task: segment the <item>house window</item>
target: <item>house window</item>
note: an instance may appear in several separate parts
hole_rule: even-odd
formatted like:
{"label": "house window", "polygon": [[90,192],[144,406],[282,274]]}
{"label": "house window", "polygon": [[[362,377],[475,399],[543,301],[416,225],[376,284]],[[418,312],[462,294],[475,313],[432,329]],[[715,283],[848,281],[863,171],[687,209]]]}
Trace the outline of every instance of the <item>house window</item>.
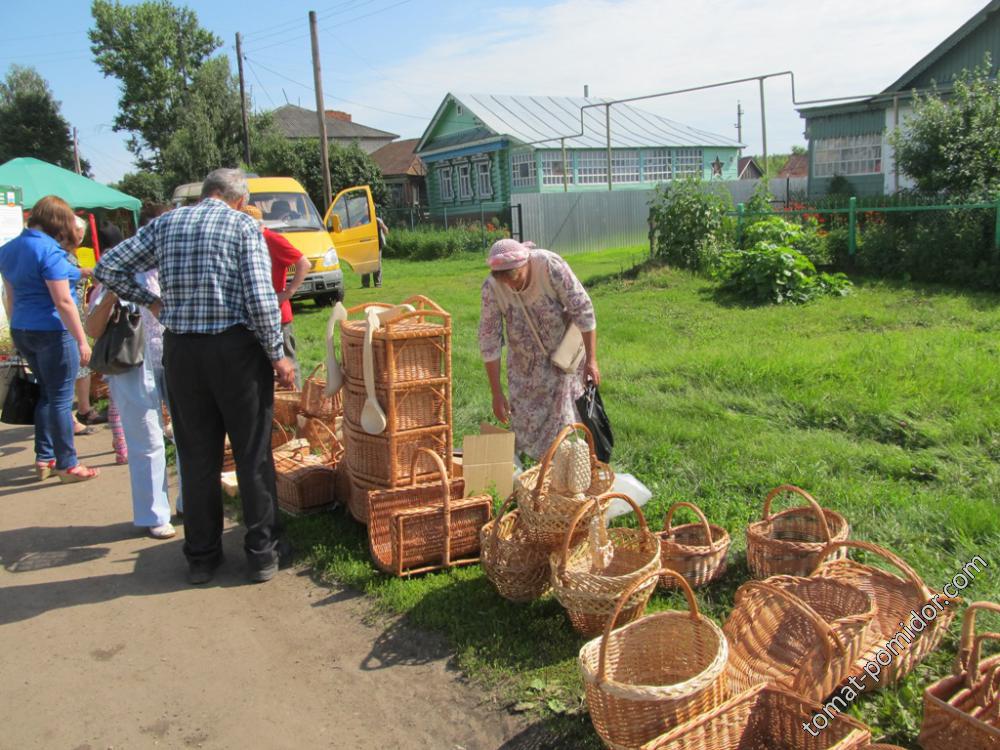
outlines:
{"label": "house window", "polygon": [[477,192],[480,198],[490,198],[493,194],[492,185],[491,162],[487,159],[476,163]]}
{"label": "house window", "polygon": [[533,151],[527,150],[511,154],[512,186],[517,188],[536,187],[536,172],[535,155]]}
{"label": "house window", "polygon": [[607,152],[600,150],[579,151],[578,158],[578,184],[599,184],[607,182],[608,175]]}
{"label": "house window", "polygon": [[638,151],[630,150],[617,150],[612,152],[612,183],[639,183],[639,155]]}
{"label": "house window", "polygon": [[681,178],[689,176],[701,176],[703,173],[703,154],[701,149],[676,149],[674,152],[674,178]]}
{"label": "house window", "polygon": [[473,196],[471,174],[471,166],[467,163],[463,163],[458,166],[458,178],[459,198],[462,200],[470,200]]}
{"label": "house window", "polygon": [[[541,155],[542,177],[544,185],[564,185],[564,168],[563,155],[561,151],[543,151]],[[573,182],[572,171],[572,156],[567,152],[565,167],[565,176],[567,182]]]}
{"label": "house window", "polygon": [[442,201],[454,201],[454,192],[451,166],[446,166],[438,170],[441,197]]}
{"label": "house window", "polygon": [[881,173],[881,153],[882,135],[877,133],[862,135],[819,139],[813,140],[813,176],[818,177],[831,177],[835,175],[857,175]]}
{"label": "house window", "polygon": [[671,179],[671,166],[670,153],[668,149],[658,149],[654,150],[649,150],[644,152],[643,166],[643,180],[646,182],[654,182],[667,181]]}

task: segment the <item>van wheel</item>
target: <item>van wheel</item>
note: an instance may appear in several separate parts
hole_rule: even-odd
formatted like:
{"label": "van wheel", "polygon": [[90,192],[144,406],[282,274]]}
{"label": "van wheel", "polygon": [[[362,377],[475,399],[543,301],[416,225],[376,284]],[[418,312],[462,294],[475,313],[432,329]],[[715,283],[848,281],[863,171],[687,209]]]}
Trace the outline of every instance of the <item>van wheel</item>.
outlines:
{"label": "van wheel", "polygon": [[332,306],[338,302],[342,302],[344,297],[343,291],[335,291],[335,292],[319,295],[315,298],[317,306]]}

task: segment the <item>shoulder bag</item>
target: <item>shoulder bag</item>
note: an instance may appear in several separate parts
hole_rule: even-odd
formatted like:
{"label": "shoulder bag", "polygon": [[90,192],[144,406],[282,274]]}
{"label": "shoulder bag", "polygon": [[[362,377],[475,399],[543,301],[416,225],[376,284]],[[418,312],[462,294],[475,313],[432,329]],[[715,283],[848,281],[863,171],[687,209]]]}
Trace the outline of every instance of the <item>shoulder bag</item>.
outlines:
{"label": "shoulder bag", "polygon": [[34,413],[40,397],[40,387],[34,377],[28,374],[27,369],[23,364],[12,367],[12,377],[4,399],[0,419],[4,423],[16,425],[30,425],[34,423]]}
{"label": "shoulder bag", "polygon": [[107,375],[121,374],[141,365],[144,359],[145,333],[140,313],[133,307],[117,302],[104,331],[94,344],[89,367],[94,371]]}
{"label": "shoulder bag", "polygon": [[512,294],[518,302],[528,322],[537,344],[543,353],[548,354],[553,365],[567,374],[576,373],[585,356],[585,348],[581,331],[575,323],[570,322],[562,339],[554,352],[549,353],[544,346],[538,330],[532,317],[518,294]]}

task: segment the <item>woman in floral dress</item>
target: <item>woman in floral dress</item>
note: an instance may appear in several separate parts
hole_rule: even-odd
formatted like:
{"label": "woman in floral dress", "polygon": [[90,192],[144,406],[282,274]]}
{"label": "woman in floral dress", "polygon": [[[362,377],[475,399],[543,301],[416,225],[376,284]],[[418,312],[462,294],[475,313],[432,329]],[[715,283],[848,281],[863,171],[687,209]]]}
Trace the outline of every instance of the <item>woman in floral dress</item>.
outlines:
{"label": "woman in floral dress", "polygon": [[[601,383],[596,354],[596,321],[591,299],[566,262],[558,254],[505,238],[494,244],[487,260],[491,273],[482,286],[479,344],[492,391],[494,415],[503,423],[510,423],[516,436],[516,450],[535,459],[540,459],[563,426],[579,421],[574,402],[583,394],[586,380]],[[586,354],[577,371],[567,374],[553,364],[550,357],[562,340],[570,323],[575,323],[582,333]],[[500,376],[500,357],[504,342],[507,346],[507,373],[509,400],[504,394]]]}

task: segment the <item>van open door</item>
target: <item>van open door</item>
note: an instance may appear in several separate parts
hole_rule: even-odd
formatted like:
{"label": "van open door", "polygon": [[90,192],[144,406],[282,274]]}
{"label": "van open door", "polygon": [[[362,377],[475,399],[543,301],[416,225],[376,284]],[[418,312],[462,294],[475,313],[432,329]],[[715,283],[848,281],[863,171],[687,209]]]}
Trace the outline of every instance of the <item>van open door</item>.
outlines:
{"label": "van open door", "polygon": [[379,269],[379,255],[378,228],[375,219],[375,209],[370,187],[365,185],[345,189],[336,195],[324,218],[324,223],[341,261],[347,261],[357,274],[373,273]]}

